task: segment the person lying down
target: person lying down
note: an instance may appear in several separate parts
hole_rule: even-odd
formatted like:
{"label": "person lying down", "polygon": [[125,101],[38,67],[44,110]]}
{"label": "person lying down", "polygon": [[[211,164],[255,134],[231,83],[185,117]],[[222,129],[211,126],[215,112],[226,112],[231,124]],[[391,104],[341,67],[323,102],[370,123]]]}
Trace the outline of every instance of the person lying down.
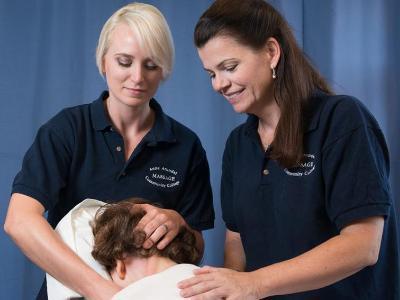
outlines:
{"label": "person lying down", "polygon": [[[123,201],[109,204],[91,199],[86,199],[70,211],[57,225],[56,230],[67,245],[73,250],[90,266],[105,278],[112,280],[123,289],[115,295],[111,300],[142,299],[182,299],[179,295],[178,282],[193,275],[193,270],[199,267],[195,265],[201,259],[200,254],[195,245],[195,236],[183,226],[180,232],[170,244],[162,250],[155,248],[145,249],[141,246],[146,238],[145,232],[135,228],[145,214],[144,210],[135,205],[135,203],[144,203],[143,199],[133,198]],[[63,300],[80,297],[80,295],[64,286],[46,273],[48,296],[48,300]]]}

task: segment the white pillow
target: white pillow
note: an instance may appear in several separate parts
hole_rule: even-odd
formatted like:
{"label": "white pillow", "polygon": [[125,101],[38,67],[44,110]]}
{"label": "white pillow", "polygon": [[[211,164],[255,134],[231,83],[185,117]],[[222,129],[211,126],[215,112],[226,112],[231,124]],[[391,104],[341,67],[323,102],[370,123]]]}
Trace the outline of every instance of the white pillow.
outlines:
{"label": "white pillow", "polygon": [[[98,209],[106,203],[104,202],[92,199],[86,199],[77,205],[65,216],[61,220],[56,227],[55,231],[59,234],[64,242],[88,265],[103,277],[111,281],[111,279],[107,271],[92,257],[91,253],[94,241],[92,230],[90,223],[93,219]],[[81,296],[77,293],[65,286],[50,275],[46,273],[48,300],[64,300]]]}

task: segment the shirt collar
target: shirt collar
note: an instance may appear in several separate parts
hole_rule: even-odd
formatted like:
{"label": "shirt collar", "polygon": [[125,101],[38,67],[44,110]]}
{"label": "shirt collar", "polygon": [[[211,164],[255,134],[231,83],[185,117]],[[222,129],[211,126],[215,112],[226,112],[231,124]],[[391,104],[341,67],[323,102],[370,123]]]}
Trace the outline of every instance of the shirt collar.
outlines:
{"label": "shirt collar", "polygon": [[312,131],[318,128],[321,112],[325,101],[321,101],[322,99],[320,98],[328,96],[327,95],[327,94],[319,90],[316,90],[312,95],[307,103],[307,105],[305,109],[304,110],[304,125],[305,131],[303,132],[307,133]]}
{"label": "shirt collar", "polygon": [[158,142],[164,142],[173,143],[177,140],[175,135],[173,131],[173,125],[171,120],[163,111],[159,103],[153,98],[150,101],[150,107],[154,110],[155,114],[155,120],[154,124],[152,128],[147,136],[149,143],[148,145],[154,145]]}
{"label": "shirt collar", "polygon": [[[146,136],[146,141],[147,139],[149,145],[157,144],[159,142],[176,142],[176,138],[174,133],[171,119],[164,113],[160,105],[155,99],[151,99],[149,104],[151,108],[155,113],[155,121],[152,128]],[[105,99],[107,99],[109,94],[107,90],[101,93],[100,97],[91,104],[91,113],[92,117],[93,127],[96,131],[101,131],[105,130],[110,129],[112,125],[107,115],[105,110],[104,103]]]}
{"label": "shirt collar", "polygon": [[249,114],[244,126],[245,126],[245,134],[251,138],[254,139],[259,140],[258,131],[258,124],[259,118],[256,116],[252,114]]}
{"label": "shirt collar", "polygon": [[92,119],[93,127],[96,131],[100,131],[111,128],[112,125],[106,114],[106,112],[104,106],[104,102],[108,97],[108,91],[103,91],[99,97],[98,99],[91,103],[90,107]]}

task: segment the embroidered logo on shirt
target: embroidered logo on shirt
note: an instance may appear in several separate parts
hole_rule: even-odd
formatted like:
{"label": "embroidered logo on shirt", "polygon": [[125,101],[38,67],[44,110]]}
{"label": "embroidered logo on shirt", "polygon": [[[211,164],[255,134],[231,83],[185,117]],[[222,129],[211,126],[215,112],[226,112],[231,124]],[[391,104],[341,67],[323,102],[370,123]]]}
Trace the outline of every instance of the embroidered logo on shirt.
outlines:
{"label": "embroidered logo on shirt", "polygon": [[285,168],[284,170],[287,175],[300,177],[301,176],[305,176],[309,175],[314,171],[315,167],[315,155],[311,154],[304,154],[304,159],[302,163],[301,163],[297,166],[293,168]]}
{"label": "embroidered logo on shirt", "polygon": [[149,174],[145,176],[146,181],[155,186],[163,188],[171,188],[179,186],[180,182],[177,177],[178,173],[176,170],[172,169],[162,166],[155,166],[149,168]]}

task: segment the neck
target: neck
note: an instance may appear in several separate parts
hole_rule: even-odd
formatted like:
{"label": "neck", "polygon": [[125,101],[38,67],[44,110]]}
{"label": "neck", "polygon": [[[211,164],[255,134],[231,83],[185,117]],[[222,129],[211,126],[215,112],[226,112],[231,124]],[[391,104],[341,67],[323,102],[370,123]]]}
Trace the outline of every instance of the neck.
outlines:
{"label": "neck", "polygon": [[113,280],[118,286],[125,287],[132,283],[144,278],[145,277],[156,274],[165,270],[176,264],[176,263],[168,258],[156,256],[152,256],[148,258],[127,257],[124,261],[126,269],[126,273],[123,279],[114,271],[110,274]]}
{"label": "neck", "polygon": [[112,99],[110,97],[105,100],[105,107],[109,117],[114,127],[124,136],[134,135],[144,131],[148,131],[151,127],[154,121],[154,114],[151,109],[148,102],[144,105],[138,106],[130,106]]}
{"label": "neck", "polygon": [[276,101],[272,101],[267,105],[264,106],[260,111],[255,114],[259,119],[259,127],[261,127],[262,131],[268,131],[270,130],[275,131],[276,128],[280,118],[281,112],[281,111]]}
{"label": "neck", "polygon": [[153,256],[147,259],[146,277],[147,276],[152,275],[163,271],[176,264],[177,263],[168,258],[164,257]]}
{"label": "neck", "polygon": [[259,119],[258,129],[258,133],[260,138],[260,143],[264,150],[267,150],[272,143],[274,139],[276,130],[280,117],[281,112],[279,107],[275,100],[269,104],[263,107],[263,109],[259,111],[256,115]]}

